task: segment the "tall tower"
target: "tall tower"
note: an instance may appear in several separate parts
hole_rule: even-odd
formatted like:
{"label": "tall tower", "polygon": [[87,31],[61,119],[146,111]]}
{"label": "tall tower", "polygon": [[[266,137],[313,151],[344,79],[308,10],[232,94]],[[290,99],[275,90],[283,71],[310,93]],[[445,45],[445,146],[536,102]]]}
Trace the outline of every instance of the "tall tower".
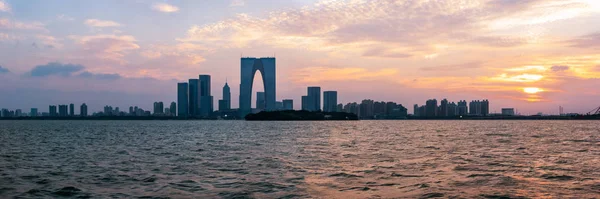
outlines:
{"label": "tall tower", "polygon": [[201,116],[206,117],[210,116],[213,112],[213,97],[211,94],[211,76],[209,75],[199,75],[199,102],[200,100],[199,112]]}
{"label": "tall tower", "polygon": [[317,111],[321,110],[321,88],[319,87],[308,87],[307,89],[307,93],[309,104],[308,104],[310,111]]}
{"label": "tall tower", "polygon": [[252,94],[252,88],[254,77],[257,71],[261,73],[265,95],[265,110],[276,110],[276,59],[274,58],[241,58],[241,78],[239,102],[239,113],[241,117],[244,117],[251,112]]}
{"label": "tall tower", "polygon": [[223,93],[222,100],[220,100],[219,105],[219,110],[221,111],[226,110],[230,110],[231,108],[231,97],[230,88],[228,85],[227,80],[226,83],[223,88],[222,93]]}
{"label": "tall tower", "polygon": [[189,107],[188,115],[191,116],[195,116],[199,115],[198,111],[199,107],[199,98],[198,100],[199,94],[199,80],[197,79],[189,79],[189,83],[188,88],[189,92],[188,93],[188,109]]}
{"label": "tall tower", "polygon": [[188,105],[188,99],[189,101],[188,92],[188,83],[184,82],[180,83],[178,83],[177,88],[178,89],[177,94],[177,101],[178,109],[177,107],[178,116],[181,117],[186,117],[190,116],[188,114],[190,109]]}
{"label": "tall tower", "polygon": [[323,103],[324,104],[323,108],[323,112],[336,112],[337,110],[337,91],[326,91],[322,94],[324,95],[323,98],[324,98]]}

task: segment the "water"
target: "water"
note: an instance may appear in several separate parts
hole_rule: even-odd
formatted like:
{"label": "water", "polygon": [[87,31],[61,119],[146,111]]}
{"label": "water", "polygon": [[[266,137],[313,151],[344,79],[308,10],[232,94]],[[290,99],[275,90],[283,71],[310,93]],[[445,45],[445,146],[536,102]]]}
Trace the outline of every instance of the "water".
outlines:
{"label": "water", "polygon": [[158,197],[181,198],[437,198],[545,198],[600,198],[600,122],[594,121],[361,121],[339,122],[255,122],[233,121],[0,121],[0,198],[40,198],[65,197],[94,198],[145,198]]}

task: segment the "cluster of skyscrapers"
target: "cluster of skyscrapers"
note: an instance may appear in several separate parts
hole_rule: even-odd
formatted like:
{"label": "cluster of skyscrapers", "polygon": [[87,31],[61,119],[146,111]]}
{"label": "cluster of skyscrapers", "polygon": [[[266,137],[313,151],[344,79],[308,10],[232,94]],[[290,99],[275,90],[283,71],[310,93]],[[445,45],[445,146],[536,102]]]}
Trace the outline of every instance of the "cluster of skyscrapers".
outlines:
{"label": "cluster of skyscrapers", "polygon": [[[177,115],[181,117],[208,117],[212,116],[213,110],[213,97],[211,94],[211,75],[199,75],[199,79],[191,79],[187,82],[178,83],[177,88],[177,103],[180,106],[176,108],[178,113]],[[224,107],[227,103],[223,102]]]}
{"label": "cluster of skyscrapers", "polygon": [[393,102],[386,102],[382,101],[378,102],[370,99],[366,99],[359,103],[354,102],[352,103],[347,103],[346,105],[338,104],[336,111],[341,112],[353,113],[357,115],[360,119],[402,119],[407,117],[407,108],[400,104]]}
{"label": "cluster of skyscrapers", "polygon": [[467,100],[462,100],[457,103],[453,102],[450,102],[446,99],[441,100],[440,104],[438,106],[438,101],[434,99],[427,100],[425,105],[420,106],[417,104],[414,105],[414,116],[419,117],[443,117],[466,116],[487,116],[490,114],[489,109],[489,100],[474,100],[468,103],[467,107]]}

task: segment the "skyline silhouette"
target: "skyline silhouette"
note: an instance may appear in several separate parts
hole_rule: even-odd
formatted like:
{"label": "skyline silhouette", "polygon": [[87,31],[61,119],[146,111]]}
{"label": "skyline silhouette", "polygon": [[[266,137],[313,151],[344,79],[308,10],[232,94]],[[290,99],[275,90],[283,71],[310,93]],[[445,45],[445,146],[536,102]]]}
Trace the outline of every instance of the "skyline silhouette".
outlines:
{"label": "skyline silhouette", "polygon": [[[88,103],[90,111],[99,111],[106,105],[126,107],[136,104],[150,111],[153,101],[170,102],[178,96],[171,91],[176,83],[200,74],[212,74],[212,91],[219,91],[228,77],[230,87],[240,85],[237,55],[258,57],[277,55],[278,61],[276,99],[294,99],[294,107],[301,107],[301,97],[295,93],[309,85],[318,85],[324,90],[337,90],[341,102],[354,102],[369,98],[412,105],[433,98],[455,101],[466,99],[493,99],[490,111],[499,111],[505,107],[513,107],[526,114],[559,113],[559,106],[566,112],[585,113],[598,106],[600,65],[597,47],[600,43],[600,29],[591,25],[600,20],[600,2],[591,0],[479,1],[391,1],[264,1],[260,0],[232,1],[166,1],[160,4],[147,1],[117,2],[27,1],[2,0],[0,12],[0,107],[14,109],[44,108],[49,104]],[[232,89],[231,106],[236,107],[239,103],[239,89]],[[264,86],[254,77],[253,91]],[[211,103],[219,105],[215,96]]]}

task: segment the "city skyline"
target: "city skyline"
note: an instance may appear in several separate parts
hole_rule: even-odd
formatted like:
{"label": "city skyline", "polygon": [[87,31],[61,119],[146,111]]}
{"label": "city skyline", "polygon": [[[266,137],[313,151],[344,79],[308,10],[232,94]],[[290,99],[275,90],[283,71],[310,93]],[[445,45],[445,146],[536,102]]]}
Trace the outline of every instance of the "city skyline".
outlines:
{"label": "city skyline", "polygon": [[[253,56],[274,56],[278,58],[276,99],[292,99],[296,108],[301,106],[301,96],[296,93],[309,85],[319,85],[322,90],[337,90],[340,102],[360,101],[368,98],[399,102],[405,105],[421,104],[423,100],[434,98],[454,101],[476,99],[491,99],[490,112],[501,112],[501,108],[512,107],[525,114],[570,112],[585,113],[599,106],[600,64],[597,47],[600,43],[600,28],[588,25],[600,22],[600,3],[594,0],[472,1],[387,1],[263,1],[259,0],[225,1],[108,1],[96,2],[0,0],[0,108],[28,110],[37,107],[41,112],[50,104],[88,104],[90,113],[102,110],[104,105],[128,107],[134,104],[150,111],[154,101],[172,102],[178,95],[172,91],[177,82],[203,74],[212,75],[211,91],[219,91],[228,77],[232,91],[231,108],[239,107],[239,62],[238,57]],[[263,86],[259,75],[254,78],[253,93]],[[213,92],[212,106],[217,108],[221,93]],[[343,13],[355,13],[349,17]]]}

